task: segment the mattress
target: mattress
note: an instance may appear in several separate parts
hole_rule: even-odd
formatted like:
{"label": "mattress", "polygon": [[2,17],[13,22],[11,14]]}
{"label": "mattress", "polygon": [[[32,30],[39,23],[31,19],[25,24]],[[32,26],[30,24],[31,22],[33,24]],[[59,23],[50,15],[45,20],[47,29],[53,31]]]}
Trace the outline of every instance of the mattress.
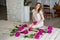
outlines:
{"label": "mattress", "polygon": [[[24,38],[23,35],[20,36],[19,37],[15,37],[15,36],[10,36],[10,31],[11,31],[11,28],[14,28],[10,26],[11,23],[14,24],[15,23],[15,25],[17,24],[15,22],[13,23],[12,22],[8,22],[9,23],[9,25],[6,24],[7,22],[4,24],[4,23],[0,23],[0,24],[2,24],[2,25],[0,25],[0,27],[2,27],[3,26],[3,28],[0,28],[0,40],[60,40],[60,29],[59,28],[53,28],[53,30],[51,34],[45,33],[39,39],[34,39],[34,38]],[[4,27],[4,26],[10,26],[10,28],[9,27],[8,28],[7,27]],[[3,22],[3,21],[0,21]],[[5,21],[4,22],[5,22]]]}

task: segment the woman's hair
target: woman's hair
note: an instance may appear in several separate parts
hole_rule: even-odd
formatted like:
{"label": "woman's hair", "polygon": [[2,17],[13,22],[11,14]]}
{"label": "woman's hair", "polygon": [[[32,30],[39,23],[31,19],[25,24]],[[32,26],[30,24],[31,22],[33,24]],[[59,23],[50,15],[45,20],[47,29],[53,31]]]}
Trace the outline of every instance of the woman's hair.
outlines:
{"label": "woman's hair", "polygon": [[38,2],[38,3],[36,3],[35,8],[36,9],[37,4],[39,4],[40,4],[40,8],[38,10],[38,14],[42,8],[41,5],[42,4]]}

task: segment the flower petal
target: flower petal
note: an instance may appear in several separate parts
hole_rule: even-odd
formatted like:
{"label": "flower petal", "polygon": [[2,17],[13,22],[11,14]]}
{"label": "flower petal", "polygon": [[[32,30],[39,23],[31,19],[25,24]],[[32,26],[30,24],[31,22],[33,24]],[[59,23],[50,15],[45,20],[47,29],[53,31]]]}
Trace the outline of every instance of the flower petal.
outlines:
{"label": "flower petal", "polygon": [[16,32],[15,35],[17,37],[21,36],[20,35],[20,32]]}
{"label": "flower petal", "polygon": [[28,34],[28,30],[24,30],[24,34]]}
{"label": "flower petal", "polygon": [[18,31],[21,31],[25,28],[21,26],[22,27],[18,27]]}

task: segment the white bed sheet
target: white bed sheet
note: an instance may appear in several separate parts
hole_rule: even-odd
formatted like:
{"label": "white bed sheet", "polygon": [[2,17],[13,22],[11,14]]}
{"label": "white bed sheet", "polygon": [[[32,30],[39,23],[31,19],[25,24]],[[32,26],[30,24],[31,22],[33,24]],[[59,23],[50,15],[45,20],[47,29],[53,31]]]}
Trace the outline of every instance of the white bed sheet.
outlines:
{"label": "white bed sheet", "polygon": [[[50,34],[46,33],[41,36],[40,39],[37,39],[25,38],[21,36],[19,37],[11,36],[13,37],[9,36],[9,31],[10,33],[11,27],[9,30],[9,26],[8,29],[7,27],[3,27],[3,28],[0,28],[0,40],[60,40],[60,29],[58,28],[53,28],[53,32]],[[4,23],[0,23],[0,25],[1,27],[4,26],[8,26],[5,22],[5,25]],[[12,26],[11,22],[9,23],[8,21],[9,25],[11,24]],[[2,21],[1,20],[1,22],[2,22]],[[13,24],[14,24],[14,23],[13,22]],[[2,24],[2,25],[1,26],[1,24]]]}

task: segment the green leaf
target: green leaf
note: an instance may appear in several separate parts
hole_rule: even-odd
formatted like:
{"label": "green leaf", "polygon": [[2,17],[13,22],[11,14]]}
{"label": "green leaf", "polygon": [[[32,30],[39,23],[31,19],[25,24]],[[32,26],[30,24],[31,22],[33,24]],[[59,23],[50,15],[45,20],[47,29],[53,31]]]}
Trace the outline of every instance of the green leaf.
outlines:
{"label": "green leaf", "polygon": [[15,28],[18,28],[16,25]]}
{"label": "green leaf", "polygon": [[39,31],[39,28],[36,28],[32,30],[35,32]]}
{"label": "green leaf", "polygon": [[47,29],[44,29],[44,33],[47,33]]}
{"label": "green leaf", "polygon": [[35,32],[37,32],[37,30],[32,30]]}
{"label": "green leaf", "polygon": [[21,25],[22,24],[18,25],[21,26]]}
{"label": "green leaf", "polygon": [[36,30],[39,30],[39,28],[36,28]]}
{"label": "green leaf", "polygon": [[14,33],[11,33],[10,36],[14,36]]}
{"label": "green leaf", "polygon": [[29,35],[25,35],[24,38],[33,38],[35,34],[27,34]]}
{"label": "green leaf", "polygon": [[33,38],[34,36],[34,34],[30,34],[30,38]]}
{"label": "green leaf", "polygon": [[25,34],[24,38],[28,38],[30,36],[26,35]]}
{"label": "green leaf", "polygon": [[17,29],[13,29],[10,33],[14,33],[18,31]]}

